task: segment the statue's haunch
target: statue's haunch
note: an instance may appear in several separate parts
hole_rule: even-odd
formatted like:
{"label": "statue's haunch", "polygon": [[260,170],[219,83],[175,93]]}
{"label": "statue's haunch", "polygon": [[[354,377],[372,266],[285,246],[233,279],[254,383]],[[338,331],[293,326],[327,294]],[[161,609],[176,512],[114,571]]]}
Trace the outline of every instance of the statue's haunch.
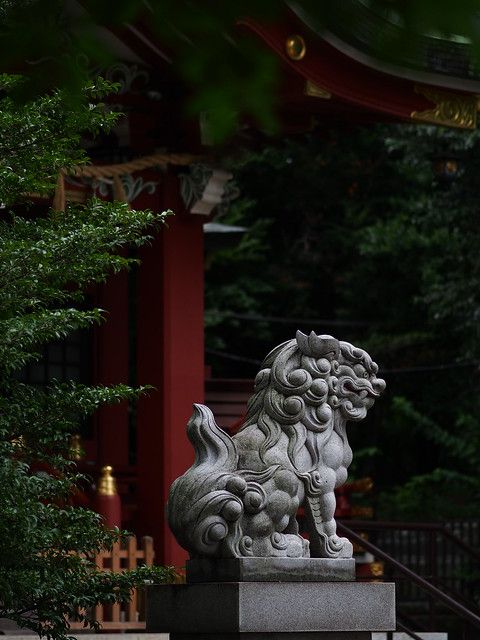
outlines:
{"label": "statue's haunch", "polygon": [[[194,412],[188,424],[188,436],[194,447],[196,456],[193,466],[172,484],[167,508],[170,526],[179,543],[194,557],[226,558],[252,556],[269,557],[310,557],[343,558],[352,556],[352,544],[336,534],[334,489],[344,484],[352,457],[346,434],[346,421],[361,421],[385,388],[385,381],[376,377],[379,368],[365,351],[329,336],[312,333],[308,336],[298,331],[295,338],[280,345],[270,352],[255,379],[255,392],[248,404],[248,414],[239,432],[232,438],[218,427],[210,410],[205,405],[194,405]],[[303,503],[310,541],[299,535],[296,513]]]}

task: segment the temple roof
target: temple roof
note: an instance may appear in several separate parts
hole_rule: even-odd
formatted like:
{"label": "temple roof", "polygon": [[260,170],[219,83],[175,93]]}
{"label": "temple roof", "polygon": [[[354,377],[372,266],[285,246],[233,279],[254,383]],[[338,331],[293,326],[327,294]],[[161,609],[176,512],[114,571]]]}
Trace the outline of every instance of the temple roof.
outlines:
{"label": "temple roof", "polygon": [[[316,110],[324,116],[375,120],[418,121],[470,129],[476,128],[480,78],[471,64],[470,44],[426,35],[416,35],[417,41],[402,53],[396,50],[394,54],[379,56],[379,32],[385,40],[389,31],[402,29],[386,17],[370,10],[363,0],[337,0],[323,17],[321,22],[305,10],[300,2],[289,2],[283,19],[273,23],[264,23],[245,17],[238,24],[254,33],[281,61],[285,86],[289,87],[291,96],[284,99],[283,108],[288,109],[289,101],[298,105],[300,100],[304,109],[314,114]],[[325,102],[315,108],[312,103],[315,99]]]}
{"label": "temple roof", "polygon": [[[237,46],[241,46],[241,36],[247,32],[277,56],[280,66],[279,111],[286,132],[305,131],[319,123],[378,121],[416,121],[470,129],[476,128],[480,77],[471,62],[470,45],[464,38],[443,39],[433,35],[417,34],[411,47],[387,55],[381,48],[380,33],[383,39],[401,41],[401,27],[392,16],[371,9],[367,0],[335,0],[322,15],[322,22],[298,0],[289,0],[284,3],[282,12],[275,21],[262,21],[245,16],[237,21]],[[174,54],[158,40],[145,19],[108,32],[112,47],[122,54],[123,59],[148,68],[175,87],[176,79]],[[174,90],[176,99],[181,100],[181,94]]]}
{"label": "temple roof", "polygon": [[322,11],[322,22],[318,16],[308,12],[301,2],[293,0],[287,3],[293,13],[313,32],[346,55],[372,68],[396,76],[447,88],[480,92],[480,75],[472,61],[472,48],[470,42],[464,37],[459,36],[447,38],[439,35],[416,33],[401,26],[401,18],[392,11],[388,13],[377,8],[372,8],[367,0],[337,0],[329,6],[327,12]]}

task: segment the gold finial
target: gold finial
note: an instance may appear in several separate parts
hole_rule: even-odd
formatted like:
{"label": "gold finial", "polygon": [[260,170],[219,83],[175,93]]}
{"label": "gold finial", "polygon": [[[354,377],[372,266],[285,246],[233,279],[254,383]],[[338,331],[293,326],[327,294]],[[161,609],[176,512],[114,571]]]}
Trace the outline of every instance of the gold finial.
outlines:
{"label": "gold finial", "polygon": [[298,61],[303,59],[306,53],[306,45],[303,37],[297,34],[295,34],[288,37],[285,44],[286,48],[287,55],[293,60]]}
{"label": "gold finial", "polygon": [[112,466],[108,465],[101,468],[101,476],[99,481],[97,490],[97,494],[107,496],[117,495],[116,479],[112,475],[113,470]]}
{"label": "gold finial", "polygon": [[81,437],[78,433],[71,436],[70,447],[70,456],[72,460],[76,461],[80,461],[83,456],[83,451],[81,443]]}

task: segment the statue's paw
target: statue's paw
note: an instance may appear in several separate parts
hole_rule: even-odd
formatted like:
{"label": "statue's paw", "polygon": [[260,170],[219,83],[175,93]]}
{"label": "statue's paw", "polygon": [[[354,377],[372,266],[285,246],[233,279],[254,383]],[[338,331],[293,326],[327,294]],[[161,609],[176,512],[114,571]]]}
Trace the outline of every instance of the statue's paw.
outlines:
{"label": "statue's paw", "polygon": [[328,538],[327,546],[330,553],[329,556],[339,558],[348,558],[352,557],[353,553],[353,546],[351,542],[346,538],[334,535]]}
{"label": "statue's paw", "polygon": [[353,547],[350,541],[346,538],[341,538],[335,534],[329,535],[319,532],[320,534],[313,547],[314,557],[333,558],[331,559],[342,558],[350,558],[353,554]]}
{"label": "statue's paw", "polygon": [[302,536],[293,534],[286,534],[285,537],[287,541],[286,556],[293,558],[309,557],[309,550],[308,541],[303,538]]}

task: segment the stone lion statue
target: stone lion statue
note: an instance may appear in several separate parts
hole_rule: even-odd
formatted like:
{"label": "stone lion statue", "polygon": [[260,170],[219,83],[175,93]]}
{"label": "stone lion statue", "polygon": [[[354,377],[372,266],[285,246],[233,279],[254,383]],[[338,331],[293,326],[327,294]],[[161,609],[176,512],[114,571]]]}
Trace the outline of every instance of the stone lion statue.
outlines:
{"label": "stone lion statue", "polygon": [[[191,558],[274,557],[308,557],[347,558],[352,556],[352,545],[347,539],[337,536],[334,514],[336,504],[334,490],[345,482],[353,454],[347,440],[346,421],[361,421],[385,388],[385,382],[377,377],[378,367],[364,350],[327,335],[304,334],[298,330],[295,338],[278,346],[267,355],[255,380],[255,392],[249,402],[247,415],[238,433],[232,438],[218,427],[210,410],[205,405],[194,405],[194,412],[188,424],[188,436],[195,449],[195,461],[191,468],[172,484],[167,507],[169,524],[179,543],[190,552]],[[296,513],[300,505],[304,506],[310,541],[299,535]]]}

